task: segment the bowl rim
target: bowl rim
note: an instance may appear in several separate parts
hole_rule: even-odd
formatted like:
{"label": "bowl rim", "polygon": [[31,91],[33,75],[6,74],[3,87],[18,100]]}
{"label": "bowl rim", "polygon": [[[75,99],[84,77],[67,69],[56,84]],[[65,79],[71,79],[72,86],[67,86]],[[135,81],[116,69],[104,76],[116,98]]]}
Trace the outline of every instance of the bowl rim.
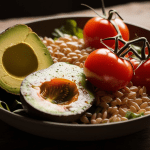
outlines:
{"label": "bowl rim", "polygon": [[[39,19],[37,19],[25,22],[24,24],[26,24],[26,25],[34,23],[39,22],[50,20],[59,19],[66,19],[71,18],[69,19],[82,18],[86,18],[99,17],[95,15],[65,15],[59,16],[55,15],[57,16],[51,16],[43,17]],[[127,24],[141,28],[146,30],[150,31],[150,29],[148,27],[144,27],[140,25],[132,23],[128,21],[124,21],[124,18],[123,21]]]}

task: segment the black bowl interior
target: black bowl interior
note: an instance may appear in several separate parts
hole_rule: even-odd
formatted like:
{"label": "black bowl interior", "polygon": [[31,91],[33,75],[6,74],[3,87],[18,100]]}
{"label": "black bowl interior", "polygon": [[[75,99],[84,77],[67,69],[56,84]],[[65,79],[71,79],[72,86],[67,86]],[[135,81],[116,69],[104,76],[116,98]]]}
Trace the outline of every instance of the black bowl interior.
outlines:
{"label": "black bowl interior", "polygon": [[[118,137],[130,134],[141,130],[144,129],[150,125],[150,115],[145,116],[140,118],[133,119],[128,121],[106,124],[93,125],[75,124],[60,123],[47,121],[42,121],[34,119],[7,111],[7,110],[0,108],[0,119],[14,127],[26,132],[40,136],[48,138],[50,138],[62,140],[73,140],[82,141],[89,140],[87,141],[107,139]],[[91,17],[74,16],[72,17],[60,17],[48,18],[40,20],[33,22],[27,23],[28,26],[40,36],[45,37],[43,36],[52,37],[52,34],[51,34],[54,29],[59,27],[65,23],[66,19],[72,19],[76,20],[79,27],[83,28],[85,24]],[[139,37],[146,37],[150,42],[150,31],[141,27],[127,23],[128,26],[130,31],[130,39],[132,39],[138,36]]]}

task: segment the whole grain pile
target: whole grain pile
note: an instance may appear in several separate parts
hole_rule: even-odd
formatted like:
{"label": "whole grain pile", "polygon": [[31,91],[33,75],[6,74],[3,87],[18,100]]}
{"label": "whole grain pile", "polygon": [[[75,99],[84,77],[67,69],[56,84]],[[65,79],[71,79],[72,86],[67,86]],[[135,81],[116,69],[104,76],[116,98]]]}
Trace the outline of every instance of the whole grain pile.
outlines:
{"label": "whole grain pile", "polygon": [[55,63],[56,62],[68,62],[75,65],[80,66],[82,69],[85,59],[86,61],[87,56],[95,49],[89,47],[85,47],[85,45],[83,39],[79,39],[75,36],[72,36],[65,34],[64,37],[61,37],[54,41],[52,38],[49,38],[45,37],[42,39],[44,43],[47,47]]}
{"label": "whole grain pile", "polygon": [[97,89],[96,92],[96,97],[95,106],[96,104],[97,108],[100,108],[100,112],[98,111],[97,113],[97,111],[93,113],[84,113],[86,114],[81,117],[81,122],[86,123],[90,123],[94,124],[101,123],[105,123],[121,121],[128,120],[125,116],[127,112],[128,111],[139,114],[143,112],[144,114],[145,115],[150,114],[150,99],[146,93],[146,89],[144,86],[142,87],[133,86],[132,82],[130,82],[126,87],[118,91],[114,92],[108,92]]}
{"label": "whole grain pile", "polygon": [[[95,112],[86,112],[80,119],[81,123],[88,124],[94,124],[107,123],[120,121],[129,120],[125,116],[128,110],[129,111],[137,114],[144,113],[144,115],[150,114],[150,99],[146,93],[146,89],[143,85],[143,87],[138,86],[140,87],[134,86],[131,81],[126,87],[118,91],[114,92],[108,92],[97,89],[95,91],[96,98],[95,103],[94,103],[96,107]],[[72,36],[65,34],[65,36],[61,37],[54,41],[52,38],[48,38],[48,37],[41,38],[43,42],[47,47],[55,63],[56,62],[68,62],[75,65],[79,66],[83,69],[84,62],[89,54],[94,50],[94,48],[86,47],[84,43],[83,39],[79,39],[75,36]]]}

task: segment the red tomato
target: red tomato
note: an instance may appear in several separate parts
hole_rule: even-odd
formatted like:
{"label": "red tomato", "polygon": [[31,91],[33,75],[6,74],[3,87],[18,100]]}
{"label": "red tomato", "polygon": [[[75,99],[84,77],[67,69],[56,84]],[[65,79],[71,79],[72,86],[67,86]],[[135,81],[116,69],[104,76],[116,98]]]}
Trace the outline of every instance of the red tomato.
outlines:
{"label": "red tomato", "polygon": [[150,59],[149,59],[138,68],[136,67],[139,65],[139,61],[138,61],[134,59],[132,59],[131,62],[133,65],[133,66],[135,70],[136,68],[135,73],[132,78],[133,85],[137,86],[141,86],[141,87],[145,86],[147,90],[147,93],[150,94]]}
{"label": "red tomato", "polygon": [[[84,41],[87,47],[93,47],[99,49],[97,48],[102,48],[106,47],[100,42],[100,39],[108,38],[109,37],[113,37],[117,35],[117,32],[115,28],[109,20],[101,18],[102,17],[95,17],[91,19],[85,24],[83,31],[83,35]],[[117,25],[121,33],[124,40],[127,41],[129,40],[129,32],[128,28],[124,22],[121,19],[117,18],[116,19],[112,21]],[[107,41],[103,41],[104,43],[110,47],[112,47],[115,43],[115,41],[113,40],[109,40]],[[119,45],[121,46],[124,44],[120,42],[119,41]]]}
{"label": "red tomato", "polygon": [[120,89],[126,86],[130,81],[132,77],[133,73],[133,69],[130,63],[130,62],[120,58],[113,53],[109,50],[105,48],[101,48],[103,49],[98,49],[96,50],[91,53],[90,54],[85,61],[84,68],[84,72],[88,80],[95,86],[103,90],[110,91],[115,91]]}
{"label": "red tomato", "polygon": [[148,49],[148,47],[146,47],[145,50],[145,54],[149,54]]}

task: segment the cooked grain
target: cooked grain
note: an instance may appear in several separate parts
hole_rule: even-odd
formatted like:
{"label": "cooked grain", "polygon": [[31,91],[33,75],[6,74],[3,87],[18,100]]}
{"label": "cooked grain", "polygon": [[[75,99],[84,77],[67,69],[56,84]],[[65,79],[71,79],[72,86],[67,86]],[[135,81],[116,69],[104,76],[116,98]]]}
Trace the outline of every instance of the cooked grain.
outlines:
{"label": "cooked grain", "polygon": [[56,62],[67,62],[80,66],[82,68],[83,68],[84,62],[89,54],[90,53],[95,49],[89,47],[85,47],[85,45],[83,39],[79,39],[75,36],[71,36],[66,34],[65,35],[64,37],[61,37],[54,41],[52,38],[46,38],[48,37],[41,38],[43,42],[47,47],[55,63]]}
{"label": "cooked grain", "polygon": [[[86,112],[80,119],[80,121],[84,124],[95,124],[106,123],[122,121],[129,120],[125,117],[128,110],[129,111],[139,114],[143,112],[146,115],[150,114],[150,99],[146,92],[146,88],[144,85],[143,87],[139,86],[134,86],[132,82],[129,82],[127,86],[122,89],[115,92],[107,92],[99,89],[95,89],[96,100],[95,101],[94,105],[101,108],[99,112]],[[56,62],[68,62],[76,65],[82,68],[83,68],[84,64],[85,61],[88,56],[94,49],[89,47],[85,47],[85,45],[83,39],[79,39],[75,36],[72,36],[65,34],[65,36],[61,37],[56,40],[47,37],[41,38],[43,42],[47,47],[55,63]]]}

